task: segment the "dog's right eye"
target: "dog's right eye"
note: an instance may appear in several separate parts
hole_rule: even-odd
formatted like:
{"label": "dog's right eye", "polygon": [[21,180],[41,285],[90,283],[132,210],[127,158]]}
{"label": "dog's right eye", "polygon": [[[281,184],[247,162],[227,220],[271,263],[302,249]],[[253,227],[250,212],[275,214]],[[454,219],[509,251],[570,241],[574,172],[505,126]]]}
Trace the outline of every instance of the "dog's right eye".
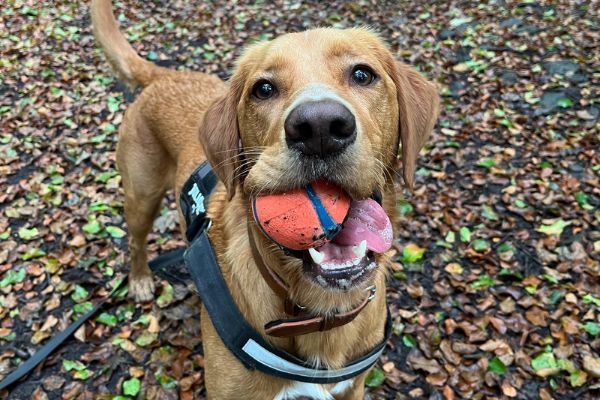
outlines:
{"label": "dog's right eye", "polygon": [[252,95],[256,98],[260,100],[266,100],[272,97],[276,94],[276,88],[272,83],[267,80],[259,80],[253,87],[252,91]]}

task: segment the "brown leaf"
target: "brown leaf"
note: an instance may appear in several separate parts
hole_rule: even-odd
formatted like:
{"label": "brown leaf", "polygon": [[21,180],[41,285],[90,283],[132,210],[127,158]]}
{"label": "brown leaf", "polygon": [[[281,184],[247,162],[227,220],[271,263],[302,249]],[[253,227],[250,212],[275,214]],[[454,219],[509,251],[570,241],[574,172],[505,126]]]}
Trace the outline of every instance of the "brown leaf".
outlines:
{"label": "brown leaf", "polygon": [[506,380],[502,382],[501,386],[502,392],[505,396],[510,397],[516,397],[517,395],[517,391],[515,387],[511,385],[510,384],[510,383]]}
{"label": "brown leaf", "polygon": [[600,358],[596,358],[591,356],[584,356],[583,359],[583,369],[590,375],[595,378],[600,378]]}
{"label": "brown leaf", "polygon": [[48,396],[41,387],[37,387],[33,392],[31,395],[31,400],[46,400],[49,398]]}
{"label": "brown leaf", "polygon": [[42,384],[44,388],[45,389],[51,392],[58,391],[64,385],[65,381],[66,380],[62,377],[57,375],[50,375],[42,380]]}
{"label": "brown leaf", "polygon": [[426,371],[430,374],[440,373],[441,368],[437,361],[432,359],[428,359],[422,356],[420,352],[416,349],[412,349],[407,358],[407,363],[410,365],[412,369],[420,369]]}

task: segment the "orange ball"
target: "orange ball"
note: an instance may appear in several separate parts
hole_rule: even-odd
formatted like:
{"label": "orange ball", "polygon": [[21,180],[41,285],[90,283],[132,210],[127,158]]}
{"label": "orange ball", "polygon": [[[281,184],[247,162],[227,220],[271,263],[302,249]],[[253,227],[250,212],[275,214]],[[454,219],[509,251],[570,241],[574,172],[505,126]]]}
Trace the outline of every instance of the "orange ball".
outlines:
{"label": "orange ball", "polygon": [[293,190],[285,193],[260,196],[253,198],[252,203],[253,214],[256,222],[266,236],[283,247],[293,250],[304,250],[321,246],[331,240],[341,229],[341,225],[348,213],[351,200],[350,196],[341,188],[325,181],[320,180],[312,183],[303,188]]}

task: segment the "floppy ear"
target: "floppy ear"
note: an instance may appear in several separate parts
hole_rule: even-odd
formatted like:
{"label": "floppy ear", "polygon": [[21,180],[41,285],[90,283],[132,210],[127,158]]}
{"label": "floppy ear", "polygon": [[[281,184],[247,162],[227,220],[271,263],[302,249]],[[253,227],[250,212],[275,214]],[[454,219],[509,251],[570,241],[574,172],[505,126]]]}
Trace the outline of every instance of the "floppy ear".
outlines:
{"label": "floppy ear", "polygon": [[205,114],[201,125],[200,140],[207,158],[218,177],[226,186],[228,197],[231,200],[235,193],[236,187],[239,183],[240,147],[240,138],[237,117],[237,104],[239,97],[236,92],[236,88],[232,84],[226,94],[219,98],[210,105]]}
{"label": "floppy ear", "polygon": [[439,113],[439,96],[434,85],[412,68],[400,62],[395,62],[395,73],[391,74],[396,86],[399,110],[399,132],[402,148],[403,177],[406,185],[412,190],[414,183],[414,173],[419,152],[431,134]]}

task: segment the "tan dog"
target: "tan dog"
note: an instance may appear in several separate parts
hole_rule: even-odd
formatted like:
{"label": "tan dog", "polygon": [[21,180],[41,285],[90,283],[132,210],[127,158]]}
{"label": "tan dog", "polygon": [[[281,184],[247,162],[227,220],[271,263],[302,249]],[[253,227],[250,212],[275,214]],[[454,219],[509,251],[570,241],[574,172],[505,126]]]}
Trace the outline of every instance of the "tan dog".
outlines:
{"label": "tan dog", "polygon": [[[117,160],[125,194],[125,216],[129,231],[131,263],[130,292],[139,302],[152,299],[155,285],[147,264],[146,239],[166,189],[175,188],[178,197],[182,186],[194,169],[207,157],[221,181],[207,208],[213,224],[209,235],[229,291],[246,320],[260,333],[267,322],[284,317],[282,302],[258,271],[248,239],[248,228],[253,231],[260,257],[289,287],[289,298],[316,316],[351,310],[365,298],[365,288],[375,284],[378,288],[374,298],[351,322],[331,330],[286,338],[267,338],[270,343],[316,366],[337,369],[366,353],[382,340],[385,317],[385,267],[381,256],[368,249],[362,251],[359,277],[349,276],[342,264],[334,266],[335,275],[321,267],[307,254],[289,256],[260,233],[250,218],[250,196],[267,193],[276,193],[303,186],[322,178],[346,190],[354,200],[376,198],[390,216],[395,212],[394,182],[397,152],[401,144],[404,181],[411,188],[417,155],[430,134],[438,114],[438,98],[434,86],[406,65],[396,62],[378,37],[367,29],[318,29],[284,35],[272,41],[255,44],[244,52],[228,85],[214,76],[193,72],[178,72],[160,68],[138,56],[120,33],[108,0],[93,0],[91,13],[95,35],[118,77],[130,85],[145,88],[128,109],[120,127]],[[223,344],[203,306],[201,318],[207,392],[210,399],[292,399],[306,396],[312,399],[363,399],[365,373],[338,384],[314,384],[300,383],[247,370]],[[346,254],[349,249],[335,244],[335,251]]]}

